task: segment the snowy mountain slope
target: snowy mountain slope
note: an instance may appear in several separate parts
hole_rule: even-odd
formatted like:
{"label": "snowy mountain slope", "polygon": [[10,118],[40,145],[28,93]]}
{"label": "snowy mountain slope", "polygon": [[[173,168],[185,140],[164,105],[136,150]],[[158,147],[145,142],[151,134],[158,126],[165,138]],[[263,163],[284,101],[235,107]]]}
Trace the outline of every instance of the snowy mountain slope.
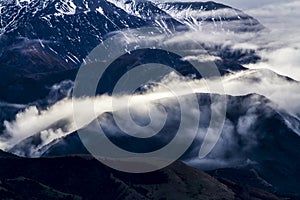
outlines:
{"label": "snowy mountain slope", "polygon": [[[117,30],[125,28],[133,28],[145,25],[145,21],[139,18],[130,15],[112,4],[105,1],[79,1],[75,3],[71,1],[57,1],[49,1],[42,5],[40,1],[33,1],[23,6],[17,6],[14,2],[1,7],[4,12],[1,15],[2,22],[1,33],[1,42],[5,45],[10,45],[6,48],[2,49],[2,55],[1,60],[5,59],[5,53],[17,44],[24,44],[27,39],[34,42],[40,47],[64,59],[63,61],[80,64],[85,57],[95,46],[101,42],[105,34]],[[85,48],[82,48],[79,44],[84,41]],[[11,16],[8,18],[4,17]]]}
{"label": "snowy mountain slope", "polygon": [[[222,12],[213,14],[213,16],[198,19],[200,24],[204,21],[211,21],[216,18],[226,21],[222,26],[228,26],[228,31],[230,28],[230,23],[232,28],[241,27],[234,24],[237,21],[242,21],[246,20],[251,21],[259,27],[259,23],[254,19],[239,11],[221,4],[216,4],[211,2],[201,3],[169,4],[161,4],[157,5],[148,1],[139,1],[135,3],[124,3],[125,6],[133,4],[131,11],[121,9],[113,4],[106,1],[93,0],[85,1],[61,1],[57,0],[41,1],[32,0],[34,1],[10,1],[1,3],[0,24],[1,43],[4,47],[0,53],[2,62],[6,60],[9,55],[4,55],[13,50],[17,50],[21,46],[28,45],[40,51],[44,49],[52,54],[62,58],[62,62],[80,64],[91,49],[101,42],[106,34],[113,31],[128,28],[133,28],[145,26],[157,26],[171,32],[175,29],[184,25],[190,28],[191,24],[186,23],[191,17],[187,15],[184,16],[178,15],[173,16],[169,13],[180,12],[194,13],[190,9],[200,14],[207,15],[207,9],[209,10],[218,12],[225,7],[228,12],[234,12],[236,16],[222,17]],[[244,26],[250,27],[255,26],[250,23]],[[215,27],[220,31],[224,27]],[[245,29],[240,31],[250,31]],[[117,6],[121,3],[115,3]],[[14,51],[10,53],[18,53]],[[18,63],[22,63],[20,59]],[[84,44],[84,49],[81,44]]]}
{"label": "snowy mountain slope", "polygon": [[[165,18],[170,17],[188,26],[189,28],[198,30],[199,29],[206,29],[208,24],[212,24],[213,30],[216,31],[256,31],[261,30],[264,28],[257,20],[241,11],[228,6],[210,1],[204,2],[195,1],[185,2],[171,2],[153,1],[153,2],[141,0],[108,0],[113,3],[127,12],[133,15],[146,19],[154,18],[155,19],[163,17]],[[157,7],[154,9],[152,8]]]}
{"label": "snowy mountain slope", "polygon": [[214,31],[234,31],[238,32],[253,31],[258,31],[263,29],[263,27],[257,20],[241,11],[228,6],[209,1],[210,2],[196,2],[192,3],[186,2],[175,2],[159,3],[158,6],[160,8],[171,15],[172,17],[194,29],[206,29],[209,24]]}
{"label": "snowy mountain slope", "polygon": [[[97,0],[74,1],[47,0],[41,1],[37,0],[25,1],[9,0],[11,1],[1,1],[0,24],[0,75],[0,88],[2,92],[0,97],[3,101],[19,103],[28,103],[39,98],[44,98],[53,84],[69,79],[74,80],[77,69],[89,52],[99,44],[111,33],[118,30],[150,26],[162,28],[167,33],[190,30],[192,24],[187,24],[183,18],[173,17],[172,13],[176,11],[189,11],[190,7],[174,5],[169,9],[170,4],[165,4],[164,8],[157,4],[149,1],[129,2]],[[204,41],[203,46],[211,56],[219,59],[215,62],[223,74],[246,69],[241,64],[258,62],[259,58],[254,51],[245,51],[228,47],[223,47],[219,45],[206,45]],[[225,8],[237,12],[233,9],[223,5],[209,2],[200,4],[208,8],[213,7],[218,10]],[[197,3],[189,3],[191,8],[200,13],[205,13]],[[227,18],[228,25],[235,22],[236,18]],[[18,92],[22,98],[18,99],[14,96]],[[38,92],[31,94],[31,87]],[[203,27],[209,34],[211,29]],[[191,18],[187,16],[186,21]]]}

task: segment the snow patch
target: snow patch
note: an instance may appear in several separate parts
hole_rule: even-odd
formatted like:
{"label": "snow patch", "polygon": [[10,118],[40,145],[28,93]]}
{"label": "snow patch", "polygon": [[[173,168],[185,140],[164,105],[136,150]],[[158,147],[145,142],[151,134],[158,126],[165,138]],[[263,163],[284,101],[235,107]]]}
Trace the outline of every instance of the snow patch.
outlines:
{"label": "snow patch", "polygon": [[96,9],[100,14],[105,15],[103,9],[100,7]]}
{"label": "snow patch", "polygon": [[31,2],[31,0],[16,0],[16,5],[22,7],[24,5],[32,3]]}
{"label": "snow patch", "polygon": [[55,4],[55,9],[60,13],[56,13],[56,15],[72,15],[76,14],[76,10],[77,6],[75,4],[72,0],[64,0],[66,1],[61,1]]}

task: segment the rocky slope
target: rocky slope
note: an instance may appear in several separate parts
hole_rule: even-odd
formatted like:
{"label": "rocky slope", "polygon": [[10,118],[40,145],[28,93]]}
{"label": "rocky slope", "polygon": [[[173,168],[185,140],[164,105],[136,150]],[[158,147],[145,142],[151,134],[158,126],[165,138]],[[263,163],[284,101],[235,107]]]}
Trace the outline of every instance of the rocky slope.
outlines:
{"label": "rocky slope", "polygon": [[227,182],[228,186],[207,174],[198,170],[189,167],[184,164],[177,162],[166,168],[159,171],[145,174],[128,174],[115,171],[103,165],[99,162],[88,156],[82,157],[78,156],[66,157],[30,159],[8,156],[0,158],[1,169],[0,174],[0,197],[3,199],[13,199],[17,200],[30,199],[77,199],[162,199],[205,199],[209,200],[232,199],[242,199],[246,196],[249,199],[265,199],[276,200],[281,198],[273,194],[258,189],[252,188],[244,189],[242,197],[238,190],[233,189],[238,187],[236,184]]}

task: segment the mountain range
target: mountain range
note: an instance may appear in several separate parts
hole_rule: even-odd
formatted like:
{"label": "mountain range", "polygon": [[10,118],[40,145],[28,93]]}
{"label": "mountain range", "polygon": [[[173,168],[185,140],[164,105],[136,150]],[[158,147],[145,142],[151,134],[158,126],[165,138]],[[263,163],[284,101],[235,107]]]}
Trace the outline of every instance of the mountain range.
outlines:
{"label": "mountain range", "polygon": [[[58,104],[66,102],[71,98],[77,72],[88,54],[102,42],[119,31],[147,27],[158,28],[168,34],[192,32],[215,34],[249,34],[268,31],[258,20],[237,9],[216,2],[161,2],[124,0],[8,0],[0,2],[0,117],[1,147],[15,135],[13,127],[18,125],[18,119],[24,120],[21,125],[32,122],[29,126],[42,125],[42,130],[32,132],[12,146],[0,152],[0,198],[6,199],[173,199],[299,199],[300,165],[300,113],[295,109],[286,109],[281,101],[274,99],[274,93],[268,91],[270,85],[283,85],[300,86],[298,81],[277,74],[271,70],[261,69],[247,69],[245,65],[258,63],[262,59],[256,50],[207,42],[203,39],[202,46],[213,58],[225,86],[240,85],[242,92],[228,89],[226,118],[221,136],[211,153],[204,159],[198,159],[198,154],[203,138],[201,133],[180,159],[165,169],[145,174],[127,174],[110,169],[92,158],[82,143],[76,131],[56,137],[45,144],[43,130],[66,130],[69,126],[68,118],[52,117],[44,127],[42,122],[32,120],[48,113]],[[104,121],[107,134],[111,141],[125,149],[136,152],[145,152],[159,149],[172,139],[180,119],[177,117],[178,105],[171,101],[166,110],[173,115],[168,115],[167,123],[158,136],[145,141],[132,139],[119,129],[112,116],[114,112],[106,112],[94,120]],[[150,55],[144,50],[133,54],[125,54],[110,66],[114,76],[138,65],[143,60],[153,60],[167,65],[172,61],[179,71],[187,76],[194,73],[180,60],[175,60],[167,54]],[[218,93],[196,92],[201,114],[199,130],[207,130],[211,115],[212,100],[221,97]],[[109,82],[98,94],[100,95],[111,91]],[[242,88],[242,82],[246,85],[254,90]],[[31,114],[38,117],[26,119]],[[27,130],[17,129],[21,134]]]}

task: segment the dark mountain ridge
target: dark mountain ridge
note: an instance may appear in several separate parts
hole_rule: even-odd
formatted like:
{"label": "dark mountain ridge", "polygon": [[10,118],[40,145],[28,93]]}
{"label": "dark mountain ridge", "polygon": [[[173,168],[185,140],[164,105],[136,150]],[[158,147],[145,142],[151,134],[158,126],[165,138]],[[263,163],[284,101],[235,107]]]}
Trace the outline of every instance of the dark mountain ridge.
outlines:
{"label": "dark mountain ridge", "polygon": [[9,198],[18,200],[33,199],[73,199],[158,199],[207,199],[211,200],[224,199],[232,200],[245,199],[268,199],[272,200],[285,199],[270,193],[266,192],[262,190],[240,186],[244,191],[242,196],[233,190],[239,186],[231,183],[227,185],[220,182],[216,179],[205,173],[187,166],[183,163],[177,162],[166,168],[155,172],[143,174],[129,174],[116,171],[105,166],[96,160],[88,156],[79,156],[35,159],[21,158],[11,156],[10,158],[0,158],[1,169],[0,174],[0,197],[5,199]]}

